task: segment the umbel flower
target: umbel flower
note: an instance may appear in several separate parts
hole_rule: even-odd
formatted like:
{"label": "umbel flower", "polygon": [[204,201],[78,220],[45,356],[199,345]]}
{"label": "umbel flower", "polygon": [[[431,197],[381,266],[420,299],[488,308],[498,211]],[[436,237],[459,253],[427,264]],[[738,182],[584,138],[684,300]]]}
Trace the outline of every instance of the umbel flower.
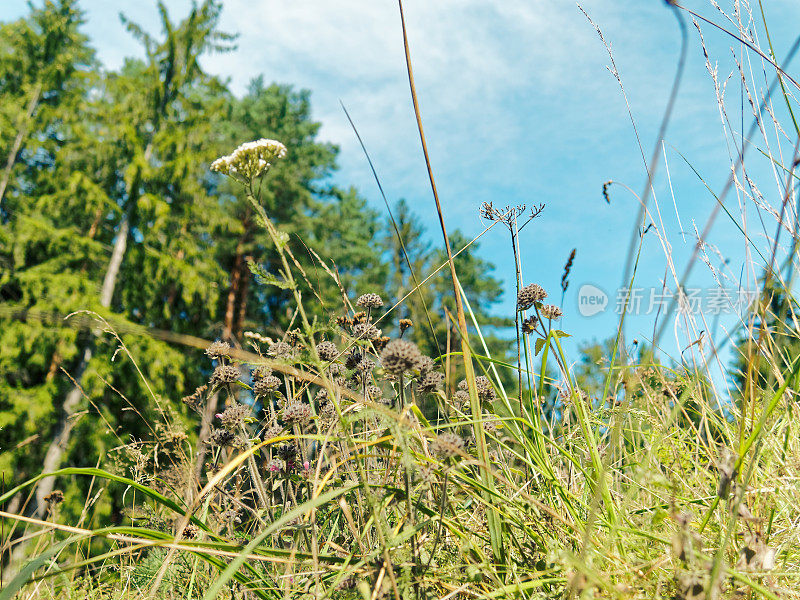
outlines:
{"label": "umbel flower", "polygon": [[378,308],[382,307],[384,303],[382,299],[378,294],[374,293],[367,293],[359,296],[356,302],[356,306],[363,308],[370,308],[368,309]]}
{"label": "umbel flower", "polygon": [[286,156],[287,150],[283,144],[275,140],[263,138],[255,141],[243,143],[230,154],[219,158],[211,163],[211,170],[236,178],[249,180],[260,175],[266,171],[275,160]]}

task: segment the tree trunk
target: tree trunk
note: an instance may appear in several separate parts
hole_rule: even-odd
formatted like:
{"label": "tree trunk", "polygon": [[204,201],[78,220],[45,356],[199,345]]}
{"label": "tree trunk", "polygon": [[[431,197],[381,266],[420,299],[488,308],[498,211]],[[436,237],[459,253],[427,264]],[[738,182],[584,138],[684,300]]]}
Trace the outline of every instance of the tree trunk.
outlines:
{"label": "tree trunk", "polygon": [[20,124],[18,132],[8,156],[2,176],[0,179],[0,206],[1,206],[8,183],[10,179],[11,173],[24,138],[27,134],[31,119],[36,108],[41,95],[41,85],[39,82],[35,87],[27,108],[24,122]]}

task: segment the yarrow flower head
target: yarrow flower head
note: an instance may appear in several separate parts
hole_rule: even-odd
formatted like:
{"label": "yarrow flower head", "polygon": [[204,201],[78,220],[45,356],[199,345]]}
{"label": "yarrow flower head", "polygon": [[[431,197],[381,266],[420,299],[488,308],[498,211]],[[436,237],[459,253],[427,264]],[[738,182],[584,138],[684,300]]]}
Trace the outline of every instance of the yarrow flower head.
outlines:
{"label": "yarrow flower head", "polygon": [[270,167],[275,160],[286,157],[287,149],[283,144],[275,140],[263,138],[255,141],[243,143],[230,154],[216,159],[211,165],[211,170],[236,178],[249,180],[262,174]]}
{"label": "yarrow flower head", "polygon": [[530,309],[534,304],[542,302],[547,296],[546,292],[539,284],[530,284],[519,290],[517,302],[517,310],[522,311]]}

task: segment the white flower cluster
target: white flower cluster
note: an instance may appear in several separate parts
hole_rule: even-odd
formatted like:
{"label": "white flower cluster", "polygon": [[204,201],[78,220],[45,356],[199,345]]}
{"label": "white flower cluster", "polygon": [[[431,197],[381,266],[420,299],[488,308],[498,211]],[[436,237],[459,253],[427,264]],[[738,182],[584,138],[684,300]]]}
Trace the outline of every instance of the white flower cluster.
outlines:
{"label": "white flower cluster", "polygon": [[274,160],[285,157],[287,150],[283,144],[275,140],[263,138],[255,141],[243,143],[230,154],[216,159],[211,165],[211,170],[234,177],[238,176],[245,179],[251,179],[265,172],[271,165]]}

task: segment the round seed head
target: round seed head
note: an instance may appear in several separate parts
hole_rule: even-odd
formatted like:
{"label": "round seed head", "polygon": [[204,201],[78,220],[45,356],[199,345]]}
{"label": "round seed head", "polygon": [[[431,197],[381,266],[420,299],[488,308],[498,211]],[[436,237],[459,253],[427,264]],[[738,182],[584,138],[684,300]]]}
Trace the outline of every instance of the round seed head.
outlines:
{"label": "round seed head", "polygon": [[429,371],[419,381],[419,387],[422,391],[431,392],[438,388],[442,383],[444,379],[444,375],[442,373],[435,371]]}
{"label": "round seed head", "polygon": [[238,367],[231,365],[219,365],[214,371],[209,382],[210,386],[213,387],[220,384],[227,383],[231,383],[237,381],[240,375],[240,372]]}
{"label": "round seed head", "polygon": [[268,354],[277,358],[285,358],[290,356],[291,352],[291,346],[285,342],[281,341],[271,344],[268,348]]}
{"label": "round seed head", "polygon": [[427,356],[423,355],[420,360],[417,366],[420,375],[424,375],[431,371],[435,368],[435,364],[432,358]]}
{"label": "round seed head", "polygon": [[357,370],[364,373],[368,373],[372,371],[375,367],[375,363],[371,360],[367,358],[363,358],[356,366]]}
{"label": "round seed head", "polygon": [[529,310],[534,304],[542,302],[547,296],[547,294],[543,288],[537,284],[530,284],[520,289],[517,299],[517,311]]}
{"label": "round seed head", "polygon": [[369,294],[364,294],[359,297],[356,302],[356,306],[363,308],[370,308],[368,309],[378,308],[382,307],[384,303],[382,299],[378,294],[372,293],[367,293]]}
{"label": "round seed head", "polygon": [[253,387],[253,391],[256,396],[265,396],[274,391],[281,385],[281,381],[277,376],[269,375],[254,382]]}
{"label": "round seed head", "polygon": [[383,393],[382,389],[379,386],[371,385],[366,388],[366,394],[367,398],[373,401],[378,401],[382,397]]}
{"label": "round seed head", "polygon": [[264,440],[270,440],[275,438],[283,434],[284,430],[283,426],[276,422],[274,422],[265,429],[263,434]]}
{"label": "round seed head", "polygon": [[221,422],[222,427],[229,430],[234,431],[236,430],[245,423],[245,419],[251,415],[251,408],[241,404],[235,404],[225,409],[225,411],[217,415]]}
{"label": "round seed head", "polygon": [[210,358],[214,359],[218,359],[221,357],[225,357],[230,355],[231,347],[229,343],[222,341],[215,341],[207,347],[205,352]]}
{"label": "round seed head", "polygon": [[458,456],[463,451],[465,444],[464,439],[453,432],[445,432],[437,437],[431,444],[433,452],[444,459]]}
{"label": "round seed head", "polygon": [[209,437],[209,445],[223,447],[232,446],[237,435],[227,429],[219,428],[212,431]]}
{"label": "round seed head", "polygon": [[389,342],[382,352],[380,357],[381,363],[384,368],[389,374],[396,375],[400,375],[417,367],[422,358],[422,355],[418,347],[412,342],[400,339]]}
{"label": "round seed head", "polygon": [[480,399],[486,401],[493,401],[496,397],[495,392],[490,380],[484,376],[476,377],[476,388]]}
{"label": "round seed head", "polygon": [[259,365],[252,370],[251,376],[254,381],[260,379],[262,379],[271,375],[272,375],[272,369],[265,365]]}
{"label": "round seed head", "polygon": [[372,324],[370,323],[359,323],[353,327],[353,336],[358,339],[371,341],[380,337],[381,331]]}
{"label": "round seed head", "polygon": [[457,390],[454,395],[454,397],[459,403],[464,404],[468,404],[470,399],[468,392],[464,390]]}
{"label": "round seed head", "polygon": [[461,379],[463,380],[459,381],[458,386],[459,390],[466,391],[468,391],[469,387],[468,383],[466,379]]}
{"label": "round seed head", "polygon": [[324,341],[317,344],[316,349],[318,355],[321,360],[326,361],[332,361],[337,357],[339,353],[338,349],[335,344],[329,341]]}
{"label": "round seed head", "polygon": [[302,424],[307,422],[311,418],[312,414],[310,405],[296,401],[288,402],[283,410],[282,417],[283,421],[288,424]]}
{"label": "round seed head", "polygon": [[533,333],[538,323],[538,317],[532,315],[524,320],[521,327],[523,334],[529,334]]}

